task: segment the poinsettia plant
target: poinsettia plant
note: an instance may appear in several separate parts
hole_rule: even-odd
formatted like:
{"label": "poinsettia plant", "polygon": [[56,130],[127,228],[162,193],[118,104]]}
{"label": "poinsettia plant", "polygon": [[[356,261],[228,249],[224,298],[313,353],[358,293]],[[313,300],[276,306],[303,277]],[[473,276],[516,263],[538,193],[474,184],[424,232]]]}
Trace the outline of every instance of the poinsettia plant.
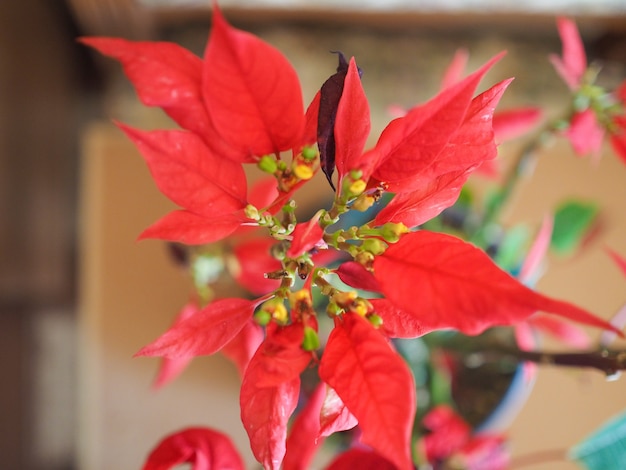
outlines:
{"label": "poinsettia plant", "polygon": [[[180,128],[146,131],[116,123],[140,151],[160,191],[180,207],[148,227],[139,237],[166,240],[193,274],[195,294],[168,330],[136,354],[163,358],[157,384],[171,381],[193,357],[223,352],[236,363],[241,374],[241,416],[255,458],[267,469],[307,468],[317,448],[329,436],[350,430],[349,448],[326,467],[334,470],[351,467],[411,469],[420,462],[443,468],[455,461],[463,468],[505,468],[508,462],[501,435],[476,434],[449,402],[419,410],[410,357],[399,353],[399,339],[423,338],[427,344],[451,344],[450,335],[482,336],[505,325],[518,336],[503,353],[525,360],[541,360],[523,347],[528,328],[541,328],[571,340],[578,333],[569,321],[620,334],[620,328],[569,302],[543,295],[527,285],[548,246],[553,222],[547,220],[516,278],[487,251],[493,243],[487,235],[516,178],[511,176],[479,217],[464,217],[460,225],[446,223],[451,210],[468,210],[459,197],[468,178],[476,171],[493,172],[500,141],[538,126],[542,114],[535,107],[497,113],[496,106],[512,79],[504,80],[476,93],[482,78],[503,58],[501,53],[470,74],[464,75],[466,53],[458,52],[444,77],[441,91],[431,100],[402,111],[383,130],[373,147],[365,149],[370,133],[370,111],[356,60],[337,53],[338,66],[305,108],[296,71],[278,50],[251,34],[232,27],[214,5],[211,34],[202,59],[174,43],[130,41],[103,37],[82,38],[83,43],[120,62],[144,105],[160,107]],[[574,22],[559,18],[558,26],[564,45],[563,56],[551,59],[573,94],[573,110],[561,120],[544,125],[541,135],[565,136],[578,154],[596,153],[606,134],[620,157],[626,160],[626,84],[612,94],[595,85]],[[166,437],[148,457],[144,469],[166,469],[187,461],[196,469],[243,468],[244,464],[229,438],[213,428],[189,428]],[[323,200],[310,217],[301,216],[294,201],[298,190],[321,170],[329,183],[330,204]],[[248,294],[228,297],[210,288],[212,281],[226,271]],[[453,354],[437,355],[435,375],[453,369]],[[315,377],[304,401],[301,386],[304,372]],[[245,169],[256,167],[265,176],[250,184]],[[604,355],[601,367],[624,367],[617,359]],[[522,156],[532,153],[545,140],[542,136]],[[580,365],[592,365],[585,355]]]}

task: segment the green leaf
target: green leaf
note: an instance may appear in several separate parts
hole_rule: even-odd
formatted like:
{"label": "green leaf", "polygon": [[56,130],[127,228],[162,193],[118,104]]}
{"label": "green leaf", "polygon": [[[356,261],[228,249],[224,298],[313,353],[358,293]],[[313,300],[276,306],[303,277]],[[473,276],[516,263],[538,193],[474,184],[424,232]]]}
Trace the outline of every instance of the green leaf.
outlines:
{"label": "green leaf", "polygon": [[596,204],[587,202],[571,200],[560,205],[555,214],[554,221],[554,227],[551,242],[551,247],[557,254],[569,254],[576,248],[589,232],[598,214],[599,210]]}
{"label": "green leaf", "polygon": [[626,411],[610,420],[599,429],[580,443],[571,449],[569,453],[570,458],[577,461],[589,470],[609,470],[614,469],[617,462],[626,462]]}

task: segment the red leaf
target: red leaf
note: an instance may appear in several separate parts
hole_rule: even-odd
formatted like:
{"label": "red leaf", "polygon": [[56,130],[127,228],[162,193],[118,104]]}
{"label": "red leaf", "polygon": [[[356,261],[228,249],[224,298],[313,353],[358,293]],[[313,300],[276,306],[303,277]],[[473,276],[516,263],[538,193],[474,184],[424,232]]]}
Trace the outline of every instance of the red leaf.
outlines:
{"label": "red leaf", "polygon": [[375,277],[364,266],[357,262],[352,261],[348,261],[341,264],[335,271],[335,272],[341,280],[343,282],[349,286],[359,289],[377,292],[380,292],[380,287]]}
{"label": "red leaf", "polygon": [[233,254],[235,258],[232,263],[228,263],[229,270],[238,283],[255,295],[261,295],[273,291],[279,287],[281,281],[266,278],[264,274],[279,270],[282,266],[280,262],[271,255],[271,248],[276,244],[275,240],[269,237],[258,237],[252,239],[243,241],[235,246]]}
{"label": "red leaf", "polygon": [[480,69],[457,84],[443,91],[428,103],[412,109],[404,116],[393,121],[384,129],[376,146],[381,158],[374,175],[377,180],[387,183],[391,192],[415,190],[422,182],[421,173],[429,169],[464,121],[472,100],[472,96],[481,78],[501,56],[496,56]]}
{"label": "red leaf", "polygon": [[319,368],[319,377],[336,391],[338,395],[357,419],[362,431],[362,441],[373,448],[382,456],[388,459],[402,469],[413,469],[410,452],[410,445],[412,425],[415,413],[415,389],[412,376],[406,364],[395,352],[379,332],[365,319],[355,314],[344,314],[342,320],[337,320],[335,327],[329,337]]}
{"label": "red leaf", "polygon": [[351,58],[345,79],[343,91],[338,106],[334,129],[336,149],[335,159],[336,165],[340,178],[352,170],[361,170],[363,174],[362,179],[367,182],[376,162],[371,158],[363,158],[363,150],[370,131],[370,111],[368,102],[362,87],[361,81],[355,60]]}
{"label": "red leaf", "polygon": [[241,377],[243,377],[248,364],[255,353],[263,341],[264,337],[263,329],[252,319],[247,322],[239,333],[221,349],[221,353],[234,362]]}
{"label": "red leaf", "polygon": [[557,20],[557,26],[562,44],[562,58],[551,54],[550,59],[555,68],[570,89],[575,90],[581,85],[582,79],[587,67],[587,61],[583,43],[576,25],[572,20],[560,16]]}
{"label": "red leaf", "polygon": [[144,158],[160,191],[178,205],[196,214],[209,217],[230,213],[242,209],[246,206],[246,198],[247,186],[245,173],[241,165],[212,153],[197,135],[184,131],[141,131],[122,124],[117,124],[135,144]]}
{"label": "red leaf", "polygon": [[591,347],[592,343],[588,334],[578,325],[567,322],[560,318],[540,313],[531,316],[527,321],[530,327],[543,333],[547,333],[554,338],[567,345],[576,348],[583,349]]}
{"label": "red leaf", "polygon": [[451,456],[465,445],[470,440],[471,429],[469,425],[447,405],[439,405],[432,409],[424,418],[422,423],[431,433],[424,436],[423,443],[428,461],[432,463]]}
{"label": "red leaf", "polygon": [[624,276],[626,276],[626,258],[615,251],[611,249],[607,248],[605,250],[621,270]]}
{"label": "red leaf", "polygon": [[529,108],[518,108],[496,112],[493,116],[493,127],[496,143],[501,143],[505,141],[513,139],[526,133],[531,129],[536,126],[543,116],[541,108],[527,107]]}
{"label": "red leaf", "polygon": [[187,463],[193,464],[193,470],[244,470],[244,462],[229,437],[217,431],[206,428],[187,428],[166,437],[152,450],[141,470],[168,470],[180,464]]}
{"label": "red leaf", "polygon": [[288,381],[298,376],[308,365],[312,358],[311,353],[303,350],[301,346],[304,338],[304,328],[302,323],[296,323],[283,327],[277,327],[275,323],[271,323],[266,330],[266,338],[253,357],[250,367],[254,364],[256,376],[256,387],[272,387]]}
{"label": "red leaf", "polygon": [[211,243],[222,239],[231,234],[240,227],[245,218],[243,216],[239,217],[233,214],[226,214],[221,216],[210,218],[204,217],[185,210],[177,210],[168,214],[146,229],[139,235],[139,239],[153,238],[178,242],[189,245],[199,245]]}
{"label": "red leaf", "polygon": [[251,317],[255,307],[254,302],[245,299],[229,298],[215,301],[190,317],[175,324],[156,340],[143,348],[134,356],[158,356],[174,358],[182,358],[213,354],[218,351],[234,337],[244,326]]}
{"label": "red leaf", "polygon": [[295,258],[310,250],[320,243],[325,232],[319,224],[319,219],[321,215],[319,211],[314,217],[307,222],[297,224],[292,234],[293,239],[289,248],[287,251],[287,257]]}
{"label": "red leaf", "polygon": [[91,38],[81,38],[80,42],[96,49],[101,53],[120,61],[127,76],[135,87],[140,99],[146,106],[159,106],[183,128],[188,129],[204,137],[213,133],[201,94],[202,70],[202,60],[191,52],[174,43],[162,42],[135,42],[114,38]]}
{"label": "red leaf", "polygon": [[605,133],[604,129],[597,120],[595,113],[592,109],[587,109],[583,111],[575,113],[571,119],[570,125],[564,134],[570,142],[575,153],[580,156],[585,156],[590,155],[595,158],[599,157]]}
{"label": "red leaf", "polygon": [[320,422],[320,411],[325,395],[326,388],[325,384],[320,383],[312,393],[303,409],[299,412],[291,428],[286,445],[286,452],[283,464],[283,470],[306,470],[310,468],[310,463],[316,451],[322,444],[325,439],[319,438]]}
{"label": "red leaf", "polygon": [[466,49],[458,49],[455,53],[451,62],[444,73],[441,84],[441,90],[448,88],[457,83],[462,79],[470,55]]}
{"label": "red leaf", "polygon": [[550,312],[581,323],[608,329],[613,329],[607,322],[572,304],[544,296],[526,287],[496,266],[484,252],[470,244],[449,235],[424,231],[408,233],[397,243],[389,247],[383,255],[377,257],[374,262],[375,275],[386,298],[422,324],[425,332],[445,328],[453,328],[468,334],[476,334],[491,326],[513,324],[525,319],[536,311]]}
{"label": "red leaf", "polygon": [[326,387],[326,394],[319,415],[319,436],[327,437],[334,433],[349,430],[358,425],[358,421],[350,412],[333,388]]}
{"label": "red leaf", "polygon": [[383,320],[382,330],[390,337],[395,338],[415,338],[423,335],[433,330],[427,329],[419,317],[405,311],[400,308],[395,304],[386,299],[368,299],[374,308],[374,310]]}
{"label": "red leaf", "polygon": [[325,470],[397,470],[397,467],[375,452],[368,449],[354,448],[341,454],[333,460]]}
{"label": "red leaf", "polygon": [[[187,357],[183,358],[163,358],[158,372],[153,385],[156,388],[160,388],[175,379],[186,367],[192,359],[191,357]],[[174,321],[173,326],[174,326],[196,314],[199,310],[198,305],[194,302],[188,302],[181,310]]]}
{"label": "red leaf", "polygon": [[211,114],[216,128],[223,139],[247,157],[258,156],[288,150],[300,144],[304,125],[304,112],[300,87],[296,72],[280,52],[253,35],[234,28],[228,24],[216,6],[213,11],[213,27],[206,51],[202,85],[205,103]]}
{"label": "red leaf", "polygon": [[459,171],[444,174],[421,186],[413,192],[396,194],[393,198],[376,216],[371,225],[379,226],[389,222],[402,223],[408,227],[415,227],[437,216],[444,210],[454,204],[457,199],[464,184],[470,176],[470,172]]}
{"label": "red leaf", "polygon": [[297,405],[300,383],[299,375],[311,360],[311,355],[300,348],[303,336],[303,328],[301,324],[294,324],[284,328],[269,327],[267,338],[259,348],[247,367],[241,389],[240,401],[242,421],[249,437],[252,450],[257,460],[270,469],[278,469],[285,455],[288,420]]}

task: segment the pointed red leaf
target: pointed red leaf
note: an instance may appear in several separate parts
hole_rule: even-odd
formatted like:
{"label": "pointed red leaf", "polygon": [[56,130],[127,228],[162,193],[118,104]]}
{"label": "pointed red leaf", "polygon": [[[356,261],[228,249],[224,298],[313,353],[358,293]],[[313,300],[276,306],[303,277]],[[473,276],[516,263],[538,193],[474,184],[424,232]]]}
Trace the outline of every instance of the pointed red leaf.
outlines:
{"label": "pointed red leaf", "polygon": [[252,316],[255,306],[254,302],[245,299],[229,298],[215,301],[190,317],[175,324],[156,340],[143,348],[134,356],[157,356],[175,358],[182,358],[213,354],[218,351],[238,333]]}
{"label": "pointed red leaf", "polygon": [[358,421],[350,412],[341,399],[337,394],[334,389],[325,386],[326,392],[322,406],[318,417],[319,425],[319,436],[327,437],[334,433],[349,430],[358,425]]}
{"label": "pointed red leaf", "polygon": [[379,226],[389,222],[402,223],[408,227],[415,227],[437,216],[444,210],[454,204],[458,198],[463,186],[471,174],[469,171],[458,171],[440,175],[433,180],[421,186],[413,192],[396,194],[393,198],[376,216],[371,225]]}
{"label": "pointed red leaf", "polygon": [[234,362],[241,377],[243,377],[248,364],[255,353],[263,341],[264,337],[264,330],[251,318],[236,336],[222,348],[220,352]]}
{"label": "pointed red leaf", "polygon": [[233,233],[241,224],[245,219],[243,216],[239,217],[233,214],[227,214],[217,217],[210,218],[197,215],[191,212],[183,210],[177,210],[168,214],[146,229],[138,236],[139,240],[152,238],[178,242],[189,245],[199,245],[211,243],[222,239]]}
{"label": "pointed red leaf", "polygon": [[188,463],[192,464],[195,470],[221,470],[225,469],[236,470],[244,470],[245,468],[243,460],[229,437],[222,433],[208,428],[187,428],[166,437],[152,450],[141,470],[168,470],[181,464]]}
{"label": "pointed red leaf", "polygon": [[587,61],[584,46],[575,22],[567,18],[559,17],[557,20],[557,26],[562,44],[562,58],[551,54],[550,59],[555,68],[570,89],[575,90],[581,85],[582,79],[587,67]]}
{"label": "pointed red leaf", "polygon": [[412,376],[405,362],[395,352],[380,333],[365,319],[354,314],[344,314],[341,320],[337,320],[335,327],[331,333],[319,367],[319,377],[333,388],[358,421],[362,432],[362,441],[403,470],[413,470],[410,450],[412,426],[415,413],[415,389]]}
{"label": "pointed red leaf", "polygon": [[582,349],[591,348],[592,342],[589,336],[584,329],[577,325],[560,318],[540,313],[531,316],[527,321],[531,328],[542,333],[546,333],[562,343],[575,348]]}
{"label": "pointed red leaf", "polygon": [[625,276],[626,276],[626,257],[625,257],[621,255],[617,252],[616,251],[609,248],[606,248],[605,250],[617,265]]}
{"label": "pointed red leaf", "polygon": [[[162,359],[158,372],[153,384],[154,388],[160,388],[172,381],[185,369],[191,360],[191,357],[179,358],[166,358],[168,357]],[[188,302],[181,310],[175,319],[173,325],[174,326],[196,314],[199,310],[198,305],[194,302]]]}
{"label": "pointed red leaf", "polygon": [[322,212],[319,212],[314,216],[309,221],[297,224],[292,235],[293,238],[286,255],[294,259],[315,247],[318,243],[322,242],[324,231],[318,222]]}
{"label": "pointed red leaf", "polygon": [[300,346],[303,336],[303,328],[301,324],[294,324],[284,328],[272,326],[268,328],[267,337],[251,360],[245,372],[240,395],[241,413],[242,421],[249,437],[252,451],[256,458],[265,468],[278,470],[286,452],[287,423],[297,404],[300,385],[300,374],[311,360],[311,354],[302,350]]}
{"label": "pointed red leaf", "polygon": [[335,272],[341,280],[343,282],[349,286],[359,289],[378,292],[381,290],[375,277],[364,266],[357,262],[352,261],[348,261],[341,264],[335,271]]}
{"label": "pointed red leaf", "polygon": [[205,54],[202,88],[205,102],[216,128],[223,139],[247,157],[258,156],[288,150],[299,145],[304,125],[304,110],[299,82],[295,71],[282,54],[273,47],[251,34],[234,28],[228,24],[216,5],[213,11],[213,25],[209,42]]}
{"label": "pointed red leaf", "polygon": [[176,44],[167,42],[136,42],[113,38],[90,38],[80,38],[82,43],[94,48],[103,54],[121,62],[125,73],[136,89],[138,96],[145,105],[160,107],[183,128],[193,131],[202,136],[210,135],[212,131],[201,93],[202,71],[202,60],[191,52]]}
{"label": "pointed red leaf", "polygon": [[397,467],[387,460],[372,450],[361,448],[353,448],[339,455],[324,470],[397,470]]}
{"label": "pointed red leaf", "polygon": [[367,181],[376,164],[372,158],[363,159],[363,150],[370,132],[370,112],[369,105],[362,86],[358,69],[355,60],[351,58],[344,84],[343,92],[338,106],[334,129],[335,143],[336,148],[335,161],[338,172],[341,178],[351,170],[361,170],[363,173],[362,180]]}
{"label": "pointed red leaf", "polygon": [[591,109],[587,109],[583,111],[575,113],[571,119],[569,127],[564,133],[570,142],[575,153],[579,156],[585,156],[590,155],[597,159],[599,156],[604,138],[605,131],[598,121],[595,112]]}
{"label": "pointed red leaf", "polygon": [[452,60],[444,73],[441,84],[441,90],[448,88],[462,80],[469,57],[469,52],[465,49],[458,49],[455,53]]}
{"label": "pointed red leaf", "polygon": [[141,131],[122,124],[117,124],[135,144],[145,160],[160,191],[178,205],[197,214],[211,217],[243,209],[246,205],[247,187],[246,177],[242,165],[212,153],[198,136],[189,132],[176,130],[168,131]]}
{"label": "pointed red leaf", "polygon": [[320,410],[325,396],[326,388],[325,384],[320,383],[309,397],[305,405],[299,412],[292,425],[286,445],[286,452],[283,464],[283,470],[308,470],[312,459],[316,451],[323,443],[325,439],[319,437],[320,423]]}
{"label": "pointed red leaf", "polygon": [[526,108],[517,108],[494,113],[493,118],[493,127],[496,143],[501,143],[505,141],[510,140],[523,135],[528,132],[537,125],[543,116],[541,108],[528,107]]}
{"label": "pointed red leaf", "polygon": [[470,244],[449,235],[424,231],[405,234],[399,242],[389,247],[383,255],[377,257],[374,262],[375,275],[386,298],[422,324],[425,332],[445,328],[453,328],[468,334],[476,334],[491,326],[513,324],[525,319],[536,311],[550,312],[584,324],[604,328],[613,329],[608,323],[585,310],[572,304],[547,297],[528,288],[495,265],[484,252]]}
{"label": "pointed red leaf", "polygon": [[288,381],[299,376],[312,360],[311,352],[304,351],[301,346],[304,338],[304,328],[302,323],[296,323],[283,327],[277,327],[275,323],[270,323],[266,329],[266,338],[255,354],[250,365],[254,364],[257,375],[255,385],[259,387],[272,387]]}
{"label": "pointed red leaf", "polygon": [[374,310],[383,320],[382,329],[386,335],[392,338],[414,338],[419,337],[433,330],[426,327],[419,317],[405,311],[392,302],[384,298],[382,299],[368,299],[373,306]]}
{"label": "pointed red leaf", "polygon": [[464,121],[471,102],[473,94],[480,80],[501,56],[496,56],[480,69],[457,84],[444,90],[426,104],[412,109],[406,115],[391,122],[384,130],[376,146],[381,158],[374,175],[377,180],[388,183],[390,192],[415,190],[422,182],[421,173],[429,169]]}

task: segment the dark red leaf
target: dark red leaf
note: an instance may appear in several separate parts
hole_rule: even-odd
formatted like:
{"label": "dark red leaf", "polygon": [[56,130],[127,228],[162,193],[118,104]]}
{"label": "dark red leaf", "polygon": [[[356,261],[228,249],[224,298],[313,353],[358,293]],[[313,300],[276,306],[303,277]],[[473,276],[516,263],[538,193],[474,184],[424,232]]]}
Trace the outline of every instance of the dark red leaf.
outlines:
{"label": "dark red leaf", "polygon": [[135,144],[145,160],[157,185],[163,194],[180,206],[196,214],[209,217],[231,213],[246,207],[247,185],[246,178],[242,165],[212,153],[198,136],[189,132],[176,130],[168,131],[141,131],[122,124],[117,124]]}
{"label": "dark red leaf", "polygon": [[378,292],[380,291],[380,287],[375,277],[364,266],[357,262],[352,261],[348,261],[343,263],[334,271],[342,281],[349,286],[359,289],[370,291]]}
{"label": "dark red leaf", "polygon": [[155,341],[141,349],[135,356],[157,356],[173,358],[186,358],[212,354],[218,351],[238,333],[252,316],[255,306],[254,302],[245,299],[235,298],[228,298],[215,301],[188,318],[176,323]]}
{"label": "dark red leaf", "polygon": [[317,141],[320,154],[320,165],[330,185],[334,190],[334,185],[332,181],[332,176],[335,166],[335,154],[336,150],[335,137],[335,124],[339,103],[343,92],[345,79],[349,66],[344,56],[341,52],[337,52],[339,63],[335,73],[325,81],[320,90],[319,98],[317,133]]}
{"label": "dark red leaf", "polygon": [[329,337],[319,368],[319,377],[335,390],[337,394],[356,418],[362,431],[362,441],[403,470],[413,470],[410,447],[412,426],[415,413],[415,389],[412,376],[405,362],[395,352],[380,333],[365,319],[355,314],[345,314],[337,322]]}
{"label": "dark red leaf", "polygon": [[381,456],[372,450],[360,448],[353,448],[341,454],[333,460],[325,470],[397,470],[397,467]]}
{"label": "dark red leaf", "polygon": [[187,428],[166,437],[151,451],[141,470],[168,470],[184,463],[192,464],[194,470],[244,470],[245,468],[243,460],[229,437],[217,431],[206,428]]}
{"label": "dark red leaf", "polygon": [[521,321],[537,311],[549,312],[585,324],[607,329],[613,329],[608,323],[585,310],[572,304],[547,297],[528,288],[495,265],[484,252],[470,244],[449,235],[424,231],[405,234],[399,242],[389,247],[383,255],[377,257],[374,262],[375,275],[386,298],[423,325],[423,332],[446,328],[453,328],[468,334],[476,334],[491,326],[513,324]]}
{"label": "dark red leaf", "polygon": [[216,5],[213,11],[213,27],[205,55],[202,89],[205,102],[216,128],[224,140],[249,159],[290,149],[300,145],[304,124],[304,111],[300,86],[295,70],[278,50],[251,34],[234,28],[228,24]]}
{"label": "dark red leaf", "polygon": [[361,170],[363,174],[362,179],[367,181],[377,162],[373,159],[371,154],[363,155],[363,151],[370,132],[370,111],[368,102],[362,87],[359,71],[353,57],[350,61],[346,75],[342,94],[337,108],[334,134],[336,150],[335,158],[338,174],[342,177],[352,170]]}
{"label": "dark red leaf", "polygon": [[286,452],[283,464],[283,470],[308,470],[312,459],[315,453],[325,440],[319,437],[320,427],[320,410],[325,397],[326,385],[321,382],[309,397],[305,405],[299,412],[292,425],[286,445]]}

